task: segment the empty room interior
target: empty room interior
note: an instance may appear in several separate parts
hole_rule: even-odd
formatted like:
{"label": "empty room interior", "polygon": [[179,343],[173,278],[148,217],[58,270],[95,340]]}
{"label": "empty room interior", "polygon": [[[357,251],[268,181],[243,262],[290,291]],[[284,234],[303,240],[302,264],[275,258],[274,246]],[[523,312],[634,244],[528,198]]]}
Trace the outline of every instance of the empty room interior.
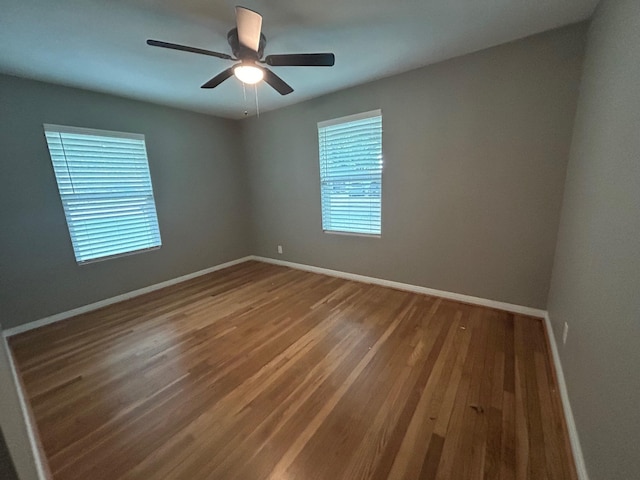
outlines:
{"label": "empty room interior", "polygon": [[458,479],[633,480],[640,475],[640,295],[640,0],[437,0],[377,1],[157,0],[0,0],[0,478],[8,480],[231,479],[245,480]]}

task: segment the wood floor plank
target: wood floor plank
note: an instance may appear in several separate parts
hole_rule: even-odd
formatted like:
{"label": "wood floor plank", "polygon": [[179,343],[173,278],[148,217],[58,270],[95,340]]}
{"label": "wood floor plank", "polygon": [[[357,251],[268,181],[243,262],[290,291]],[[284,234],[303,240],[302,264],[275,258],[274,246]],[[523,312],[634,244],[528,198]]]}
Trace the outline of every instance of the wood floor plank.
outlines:
{"label": "wood floor plank", "polygon": [[417,479],[421,472],[423,461],[433,435],[436,418],[445,417],[447,424],[450,412],[448,407],[453,401],[446,402],[444,398],[450,384],[456,387],[461,373],[461,366],[466,355],[470,338],[463,329],[462,323],[464,319],[462,310],[458,310],[448,338],[443,347],[443,361],[437,362],[431,375],[421,395],[405,433],[400,446],[393,457],[393,463],[388,479]]}
{"label": "wood floor plank", "polygon": [[60,480],[185,479],[257,480],[295,478],[308,480],[423,479],[576,479],[548,343],[541,319],[250,261],[10,338],[10,345],[28,395],[53,477]]}
{"label": "wood floor plank", "polygon": [[495,353],[493,359],[493,374],[490,405],[487,411],[487,438],[486,453],[484,465],[484,474],[482,478],[489,480],[500,479],[503,431],[504,388],[505,338],[505,328],[507,315],[503,314],[495,318],[493,326],[493,332],[495,344]]}

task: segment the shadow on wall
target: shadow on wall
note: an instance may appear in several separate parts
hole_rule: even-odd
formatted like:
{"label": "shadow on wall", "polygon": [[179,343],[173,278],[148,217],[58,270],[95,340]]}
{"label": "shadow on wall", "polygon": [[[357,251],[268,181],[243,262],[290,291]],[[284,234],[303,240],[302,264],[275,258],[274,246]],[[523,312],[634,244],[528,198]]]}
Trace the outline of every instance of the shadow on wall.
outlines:
{"label": "shadow on wall", "polygon": [[0,478],[6,480],[18,480],[13,463],[11,459],[4,439],[4,435],[0,433]]}

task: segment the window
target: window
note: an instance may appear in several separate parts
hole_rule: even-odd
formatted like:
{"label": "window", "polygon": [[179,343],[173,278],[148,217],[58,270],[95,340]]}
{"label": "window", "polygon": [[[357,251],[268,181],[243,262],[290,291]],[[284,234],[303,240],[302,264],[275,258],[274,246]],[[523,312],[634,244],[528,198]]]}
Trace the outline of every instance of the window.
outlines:
{"label": "window", "polygon": [[324,232],[334,232],[380,236],[381,232],[381,202],[383,161],[382,150],[382,121],[381,110],[368,112],[318,123],[320,175],[321,187],[322,223]]}
{"label": "window", "polygon": [[76,259],[79,264],[161,247],[161,241],[144,139],[143,135],[94,130],[44,124],[44,130]]}

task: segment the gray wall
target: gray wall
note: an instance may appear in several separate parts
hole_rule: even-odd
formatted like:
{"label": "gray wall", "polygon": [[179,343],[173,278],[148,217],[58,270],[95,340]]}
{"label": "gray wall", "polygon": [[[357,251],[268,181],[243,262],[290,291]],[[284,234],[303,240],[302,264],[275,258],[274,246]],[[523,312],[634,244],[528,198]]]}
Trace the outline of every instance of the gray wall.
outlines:
{"label": "gray wall", "polygon": [[[252,198],[255,254],[539,308],[546,307],[563,188],[577,98],[586,25],[576,25],[346,90],[247,120],[242,123]],[[381,239],[322,234],[316,122],[382,107],[384,157],[382,231]],[[276,253],[278,243],[284,246],[283,256]]]}
{"label": "gray wall", "polygon": [[[36,462],[35,452],[31,448],[27,431],[27,426],[17,392],[18,387],[15,382],[9,359],[9,348],[4,337],[0,336],[0,429],[3,433],[0,437],[0,460],[3,464],[0,468],[0,478],[8,480],[13,479],[12,472],[14,466],[21,480],[35,480],[39,478]],[[13,461],[11,466],[4,443],[3,438],[6,442]]]}
{"label": "gray wall", "polygon": [[[590,30],[580,97],[568,170],[560,230],[549,301],[550,316],[558,343],[572,408],[591,480],[624,480],[638,477],[640,470],[640,375],[636,369],[640,364],[640,2],[636,0],[615,0],[602,3],[597,11]],[[561,338],[564,321],[569,323],[568,342],[562,347]]]}
{"label": "gray wall", "polygon": [[[235,122],[106,95],[0,75],[0,207],[0,306],[4,328],[11,327],[196,271],[250,254],[249,216],[242,168],[239,125]],[[49,123],[145,134],[163,245],[160,250],[81,266],[76,264],[42,128],[42,123]]]}

